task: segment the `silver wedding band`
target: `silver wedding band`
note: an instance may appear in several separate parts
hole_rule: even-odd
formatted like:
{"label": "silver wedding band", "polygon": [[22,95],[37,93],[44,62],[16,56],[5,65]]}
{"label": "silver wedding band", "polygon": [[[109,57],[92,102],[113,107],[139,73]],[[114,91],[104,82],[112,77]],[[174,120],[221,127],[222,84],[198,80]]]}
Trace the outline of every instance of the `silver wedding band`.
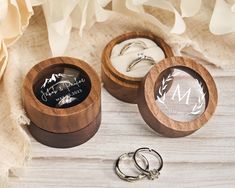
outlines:
{"label": "silver wedding band", "polygon": [[[146,178],[150,179],[148,180],[153,180],[159,177],[160,173],[161,168],[162,170],[163,164],[163,160],[160,154],[156,151],[152,149],[145,147],[137,149],[135,152],[124,153],[117,159],[115,167],[116,174],[123,180],[130,182],[131,182],[139,180]],[[119,165],[121,161],[125,159],[126,158],[133,159],[133,161],[138,171],[139,171],[139,175],[135,176],[132,176],[124,174]],[[145,157],[144,153],[146,153],[152,155],[156,157],[160,165],[155,168],[150,169],[149,166],[149,162],[147,158]],[[138,159],[142,159],[141,160],[144,164],[145,165],[144,168],[140,166]]]}
{"label": "silver wedding band", "polygon": [[[146,62],[150,64],[150,65],[154,65],[155,63],[154,59],[151,57],[143,54],[143,53],[139,53],[137,58],[132,61],[128,66],[126,70],[126,72],[130,72],[133,68],[136,65],[140,62]],[[133,42],[127,43],[121,50],[119,54],[119,55],[123,55],[127,50],[133,47],[138,47],[142,49],[147,49],[147,45],[142,41],[135,41]]]}
{"label": "silver wedding band", "polygon": [[124,46],[121,50],[119,54],[119,55],[123,55],[126,51],[132,47],[138,47],[142,49],[147,49],[147,45],[142,41],[136,41],[128,43],[125,45]]}
{"label": "silver wedding band", "polygon": [[[161,168],[162,170],[163,164],[163,160],[160,154],[156,151],[152,149],[145,147],[147,148],[140,148],[136,150],[133,156],[134,161],[137,168],[139,170],[148,177],[148,179],[154,180],[154,179],[159,177],[160,173]],[[146,152],[153,155],[157,158],[159,162],[159,166],[157,168],[149,169],[143,169],[139,164],[137,160],[137,159],[139,155],[143,156],[142,152]]]}
{"label": "silver wedding band", "polygon": [[[147,176],[143,173],[138,174],[140,175],[134,176],[124,174],[120,168],[120,162],[126,158],[130,158],[132,159],[134,155],[134,152],[128,152],[130,153],[125,153],[123,154],[117,159],[115,167],[116,174],[123,180],[130,182],[131,182],[135,181],[140,180],[146,177]],[[148,161],[145,156],[144,156],[140,154],[141,155],[137,158],[139,158],[143,161],[145,166],[145,170],[148,170],[149,169],[149,165]]]}
{"label": "silver wedding band", "polygon": [[144,61],[142,62],[146,62],[150,64],[150,65],[154,65],[155,63],[154,59],[152,57],[145,55],[141,53],[142,54],[138,54],[138,58],[134,59],[128,66],[126,70],[126,72],[130,72],[133,68],[134,66],[138,64],[138,63]]}

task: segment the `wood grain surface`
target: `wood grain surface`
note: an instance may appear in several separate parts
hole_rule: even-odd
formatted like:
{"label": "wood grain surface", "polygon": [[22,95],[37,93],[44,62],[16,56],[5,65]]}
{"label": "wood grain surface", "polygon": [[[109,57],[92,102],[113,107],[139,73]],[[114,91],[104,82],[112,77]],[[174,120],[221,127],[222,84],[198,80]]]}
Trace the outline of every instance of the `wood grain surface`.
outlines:
{"label": "wood grain surface", "polygon": [[[93,136],[97,131],[100,125],[101,119],[101,83],[99,78],[95,71],[85,62],[78,59],[67,57],[57,57],[55,58],[47,59],[35,65],[27,74],[24,81],[22,95],[24,108],[31,121],[29,128],[29,130],[37,140],[49,146],[63,148],[76,146],[85,142]],[[44,104],[37,99],[33,88],[40,89],[46,77],[50,76],[54,73],[63,73],[65,67],[80,68],[87,76],[86,80],[90,79],[91,87],[88,95],[80,104],[67,108],[54,108]],[[38,84],[38,87],[34,86]]]}
{"label": "wood grain surface", "polygon": [[[36,141],[31,136],[32,146],[32,159],[21,174],[17,177],[12,174],[9,180],[9,188],[76,188],[80,187],[95,188],[151,188],[162,187],[167,188],[171,187],[182,188],[214,187],[219,188],[235,188],[235,182],[235,101],[234,97],[235,91],[235,67],[224,68],[224,69],[217,68],[204,61],[199,61],[207,68],[214,78],[217,86],[219,99],[215,114],[207,124],[199,130],[191,135],[181,138],[166,138],[158,135],[148,127],[140,115],[136,105],[125,103],[118,100],[111,96],[106,90],[102,88],[102,123],[98,132],[93,138],[83,145],[69,149],[55,149],[44,146]],[[103,24],[96,24],[89,32],[85,32],[82,38],[79,37],[78,30],[73,31],[66,55],[77,57],[86,61],[100,74],[101,58],[102,51],[107,43],[113,38],[125,32],[139,30],[143,31],[146,30],[146,25],[141,26],[137,25],[126,24],[125,20],[116,17]],[[149,181],[145,180],[134,183],[124,182],[117,177],[113,169],[114,163],[118,156],[125,152],[132,151],[143,146],[147,146],[155,149],[163,156],[164,164],[159,180]],[[27,67],[22,71],[25,75],[34,63],[51,56],[48,44],[46,26],[41,11],[36,11],[35,16],[43,19],[35,19],[31,20],[31,24],[22,38],[10,49],[10,53],[21,53],[22,66]]]}

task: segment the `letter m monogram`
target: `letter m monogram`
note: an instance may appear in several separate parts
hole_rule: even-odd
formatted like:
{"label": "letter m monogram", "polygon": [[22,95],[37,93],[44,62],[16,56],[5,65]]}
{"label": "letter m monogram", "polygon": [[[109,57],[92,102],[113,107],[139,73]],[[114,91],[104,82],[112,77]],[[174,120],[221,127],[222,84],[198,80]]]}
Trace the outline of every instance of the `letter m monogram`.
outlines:
{"label": "letter m monogram", "polygon": [[178,83],[177,86],[173,94],[171,99],[174,100],[176,95],[178,95],[178,102],[180,102],[185,96],[186,98],[186,104],[190,103],[189,102],[189,98],[191,93],[191,88],[188,89],[182,97],[181,96],[180,90],[180,86]]}

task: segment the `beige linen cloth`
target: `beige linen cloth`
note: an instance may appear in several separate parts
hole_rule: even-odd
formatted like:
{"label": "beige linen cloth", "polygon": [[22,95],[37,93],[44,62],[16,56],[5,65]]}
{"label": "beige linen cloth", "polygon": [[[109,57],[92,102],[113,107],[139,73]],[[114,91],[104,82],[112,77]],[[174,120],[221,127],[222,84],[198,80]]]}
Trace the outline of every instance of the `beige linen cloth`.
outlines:
{"label": "beige linen cloth", "polygon": [[[31,67],[40,61],[51,56],[51,52],[48,43],[47,30],[46,25],[41,8],[36,8],[34,14],[26,31],[20,39],[12,46],[8,50],[9,56],[9,62],[3,78],[0,85],[0,142],[0,187],[3,187],[6,181],[10,170],[13,174],[18,175],[18,171],[25,163],[30,156],[30,138],[25,128],[29,121],[23,109],[21,101],[21,89],[24,77]],[[69,43],[65,55],[77,57],[86,61],[98,72],[100,72],[101,54],[106,43],[114,37],[128,31],[150,31],[162,37],[173,47],[177,55],[182,50],[187,50],[191,52],[196,50],[203,58],[219,66],[229,65],[235,62],[234,54],[235,44],[235,33],[218,36],[213,35],[209,32],[208,25],[213,3],[204,5],[200,12],[190,19],[185,19],[187,27],[186,32],[181,35],[174,35],[164,31],[158,27],[147,17],[133,13],[130,17],[119,13],[112,13],[107,21],[103,23],[97,23],[88,31],[84,32],[83,37],[79,37],[79,30],[73,29],[71,35],[72,40]],[[163,22],[173,23],[174,17],[171,13],[164,11],[147,7],[147,11],[156,16]],[[5,46],[1,45],[1,51],[6,50]],[[150,22],[146,22],[147,18]]]}

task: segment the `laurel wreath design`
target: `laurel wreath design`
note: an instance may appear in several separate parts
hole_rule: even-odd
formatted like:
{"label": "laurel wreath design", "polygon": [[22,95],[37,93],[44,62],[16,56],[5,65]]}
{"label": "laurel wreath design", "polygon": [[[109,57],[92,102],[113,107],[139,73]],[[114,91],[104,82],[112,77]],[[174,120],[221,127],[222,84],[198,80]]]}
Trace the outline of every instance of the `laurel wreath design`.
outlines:
{"label": "laurel wreath design", "polygon": [[[157,100],[164,105],[165,105],[166,94],[166,90],[169,83],[173,80],[175,76],[179,74],[179,72],[172,72],[174,73],[170,73],[166,78],[163,77],[161,84],[158,90]],[[197,81],[200,86],[200,91],[199,89],[200,95],[197,101],[193,107],[191,111],[191,112],[188,113],[191,115],[196,115],[200,113],[202,109],[204,101],[205,100],[203,100],[206,94],[206,92],[204,92],[204,89],[202,83],[197,80]]]}
{"label": "laurel wreath design", "polygon": [[179,73],[170,73],[165,79],[164,76],[161,83],[161,87],[160,85],[158,92],[157,99],[160,103],[165,104],[164,102],[165,100],[166,91],[167,87],[171,80],[172,81],[174,77],[175,76]]}
{"label": "laurel wreath design", "polygon": [[206,92],[204,92],[204,89],[202,83],[197,80],[197,81],[200,86],[200,91],[199,89],[200,95],[198,98],[197,104],[196,102],[194,106],[195,107],[193,107],[191,112],[188,114],[195,115],[196,115],[200,113],[201,111],[202,105],[203,107],[204,100],[203,100],[206,94]]}

